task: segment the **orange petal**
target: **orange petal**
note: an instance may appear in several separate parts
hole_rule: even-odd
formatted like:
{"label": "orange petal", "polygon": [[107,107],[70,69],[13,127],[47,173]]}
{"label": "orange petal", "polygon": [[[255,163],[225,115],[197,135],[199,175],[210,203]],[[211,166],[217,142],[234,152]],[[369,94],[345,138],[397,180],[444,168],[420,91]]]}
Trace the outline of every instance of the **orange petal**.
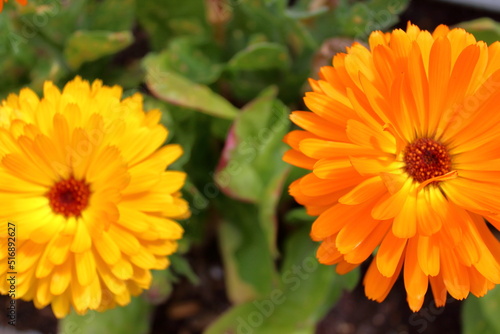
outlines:
{"label": "orange petal", "polygon": [[318,139],[320,138],[307,131],[299,130],[293,130],[284,136],[283,141],[289,145],[296,150],[299,150],[299,144],[303,139],[314,138]]}
{"label": "orange petal", "polygon": [[460,263],[457,256],[454,251],[446,247],[441,247],[441,271],[445,287],[454,298],[459,300],[464,299],[467,297],[470,290],[470,282],[467,268]]}
{"label": "orange petal", "polygon": [[375,220],[368,215],[364,215],[366,216],[360,220],[352,220],[347,223],[340,231],[337,236],[336,240],[336,244],[337,248],[341,253],[345,254],[351,251],[365,241],[366,238],[371,234],[378,224],[379,222]]}
{"label": "orange petal", "polygon": [[364,179],[360,176],[356,176],[355,172],[351,171],[346,174],[353,177],[348,178],[338,179],[330,180],[332,179],[322,179],[318,177],[312,173],[308,174],[301,178],[299,183],[300,189],[302,193],[308,196],[317,196],[328,195],[343,189],[349,188],[354,186]]}
{"label": "orange petal", "polygon": [[440,261],[439,244],[436,239],[436,237],[419,236],[418,241],[418,249],[417,256],[420,267],[424,273],[429,276],[435,276],[439,274],[440,268]]}
{"label": "orange petal", "polygon": [[372,262],[364,278],[363,283],[365,287],[365,293],[368,298],[376,301],[381,302],[386,298],[391,289],[400,273],[403,263],[403,258],[402,256],[393,275],[389,277],[384,276],[379,272],[375,261]]}
{"label": "orange petal", "polygon": [[477,297],[481,297],[483,296],[490,290],[493,283],[489,281],[479,272],[473,267],[469,267],[471,268],[468,268],[470,280],[470,287],[471,293]]}
{"label": "orange petal", "polygon": [[443,278],[441,274],[440,274],[436,276],[429,276],[429,279],[436,306],[441,307],[445,305],[446,304],[447,290],[445,285],[443,281]]}
{"label": "orange petal", "polygon": [[353,209],[353,207],[341,204],[336,204],[320,215],[312,225],[311,234],[311,238],[314,240],[323,240],[339,232],[341,228],[351,221],[358,221],[366,216],[367,212],[367,208],[360,207],[359,209]]}
{"label": "orange petal", "polygon": [[[345,140],[345,129],[342,127],[334,124],[315,114],[311,112],[299,111],[295,111],[291,113],[290,118],[291,121],[299,126],[303,129],[308,131],[317,136],[330,140]],[[310,110],[313,110],[317,107],[315,106]]]}
{"label": "orange petal", "polygon": [[314,168],[314,164],[316,163],[316,160],[308,157],[306,156],[302,153],[298,151],[291,149],[287,151],[286,151],[283,157],[283,161],[295,166],[306,169],[311,170]]}
{"label": "orange petal", "polygon": [[312,158],[319,159],[323,158],[327,158],[346,157],[350,155],[363,155],[372,156],[377,155],[377,151],[375,151],[371,148],[362,147],[351,143],[340,142],[323,140],[321,139],[309,138],[301,141],[299,145],[301,151],[306,155]]}
{"label": "orange petal", "polygon": [[448,203],[442,194],[438,189],[433,189],[426,188],[417,195],[416,211],[417,229],[419,234],[429,236],[439,231],[440,230],[447,215]]}
{"label": "orange petal", "polygon": [[411,238],[416,234],[417,226],[416,218],[417,218],[416,210],[417,206],[417,193],[414,191],[410,191],[400,211],[394,218],[393,226],[392,227],[392,231],[396,237],[403,238]]}
{"label": "orange petal", "polygon": [[338,250],[335,244],[336,235],[331,237],[326,238],[320,245],[316,253],[316,257],[317,257],[320,263],[328,265],[335,264],[341,260],[343,256]]}
{"label": "orange petal", "polygon": [[350,263],[356,264],[360,263],[364,261],[372,254],[375,249],[381,242],[384,237],[388,231],[392,222],[390,220],[378,222],[376,227],[365,239],[365,240],[356,247],[344,255],[345,260]]}
{"label": "orange petal", "polygon": [[401,262],[402,255],[407,243],[407,239],[401,238],[397,238],[390,230],[385,237],[380,246],[377,253],[375,260],[378,270],[383,276],[388,277],[393,276],[396,270],[398,263]]}
{"label": "orange petal", "polygon": [[387,190],[387,189],[379,176],[365,180],[359,184],[353,189],[345,195],[341,197],[338,201],[343,204],[350,205],[354,205],[359,204],[371,199],[381,197]]}
{"label": "orange petal", "polygon": [[355,264],[349,263],[345,261],[341,261],[341,262],[337,264],[336,268],[336,272],[341,275],[347,274],[348,273],[353,270],[359,266],[359,264]]}
{"label": "orange petal", "polygon": [[373,208],[372,213],[372,217],[379,220],[384,220],[388,219],[393,218],[398,215],[405,203],[411,188],[412,183],[412,179],[407,179],[402,188],[398,192],[393,195],[388,194],[382,197],[379,201]]}
{"label": "orange petal", "polygon": [[413,312],[419,311],[422,306],[428,286],[428,279],[426,274],[422,270],[417,259],[418,255],[417,242],[417,238],[410,238],[407,245],[404,267],[404,282],[408,297],[408,303]]}
{"label": "orange petal", "polygon": [[314,166],[313,173],[317,176],[322,179],[340,179],[354,177],[354,178],[358,177],[359,179],[359,174],[353,169],[349,160],[345,158],[341,158],[339,159],[321,159],[316,162]]}

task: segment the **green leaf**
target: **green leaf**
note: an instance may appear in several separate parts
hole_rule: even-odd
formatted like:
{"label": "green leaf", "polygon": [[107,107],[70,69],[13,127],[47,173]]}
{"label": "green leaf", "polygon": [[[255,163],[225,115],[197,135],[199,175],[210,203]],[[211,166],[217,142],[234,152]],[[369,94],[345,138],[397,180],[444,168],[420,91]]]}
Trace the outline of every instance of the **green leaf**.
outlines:
{"label": "green leaf", "polygon": [[146,82],[149,88],[156,97],[170,103],[197,110],[216,117],[231,119],[235,118],[239,111],[225,99],[211,90],[208,86],[197,84],[182,76],[174,72],[164,68],[162,64],[165,54],[151,55],[147,57],[144,63],[146,71]]}
{"label": "green leaf", "polygon": [[83,63],[96,60],[102,57],[113,54],[129,46],[133,41],[133,37],[130,31],[115,32],[103,31],[84,31],[80,30],[75,32],[74,32],[67,42],[64,51],[65,57],[69,66],[74,69],[78,69]]}
{"label": "green leaf", "polygon": [[308,228],[304,228],[297,231],[288,238],[284,250],[285,257],[281,271],[279,284],[264,297],[233,307],[215,322],[206,330],[204,334],[235,333],[252,333],[267,334],[284,333],[297,334],[314,333],[317,322],[323,317],[340,296],[343,289],[352,289],[359,279],[357,270],[343,276],[337,275],[332,267],[319,264],[315,257],[316,244],[311,241],[308,235]]}
{"label": "green leaf", "polygon": [[172,264],[171,268],[175,273],[185,277],[189,280],[191,284],[195,285],[199,285],[200,281],[199,277],[195,274],[188,261],[183,257],[177,254],[173,254],[169,258]]}
{"label": "green leaf", "polygon": [[[227,23],[224,36],[224,48],[229,60],[228,69],[224,74],[225,86],[230,90],[229,95],[236,100],[249,101],[267,87],[274,85],[279,86],[279,98],[286,103],[296,103],[297,95],[309,75],[311,67],[311,59],[318,45],[307,29],[297,20],[290,17],[278,1],[256,0],[258,1],[241,1],[232,8],[232,19]],[[262,58],[267,61],[257,61]],[[254,54],[259,57],[254,59]]]}
{"label": "green leaf", "polygon": [[[398,22],[398,15],[408,6],[409,0],[368,0],[370,1],[358,2],[346,9],[345,7],[337,12],[336,18],[344,24],[342,31],[342,35],[352,37],[358,40],[366,40],[371,32],[377,30],[385,30]],[[345,9],[348,11],[348,15],[346,15]]]}
{"label": "green leaf", "polygon": [[2,60],[0,63],[0,73],[2,73],[2,80],[0,80],[0,97],[4,98],[12,92],[18,90],[22,86],[30,83],[29,70],[37,60],[37,56],[30,43],[30,40],[18,31],[11,20],[0,19],[0,29],[3,33],[0,36],[0,56]]}
{"label": "green leaf", "polygon": [[226,195],[239,200],[254,203],[258,208],[258,216],[256,221],[260,224],[269,248],[272,254],[277,254],[275,243],[277,226],[276,207],[282,192],[284,182],[289,166],[281,159],[287,148],[282,141],[283,137],[289,129],[288,110],[280,101],[275,99],[276,89],[272,86],[244,108],[234,123],[233,128],[228,137],[215,177],[217,184]]}
{"label": "green leaf", "polygon": [[88,73],[96,73],[93,77],[101,79],[108,85],[111,86],[116,84],[121,86],[125,89],[132,89],[138,92],[138,88],[144,81],[144,72],[142,67],[139,62],[131,62],[126,65],[110,66],[109,61],[105,60],[100,64],[92,63],[84,64],[80,70],[81,72]]}
{"label": "green leaf", "polygon": [[[233,19],[228,23],[227,30],[227,48],[234,54],[249,46],[253,36],[263,36],[265,41],[276,43],[279,45],[287,45],[287,36],[286,18],[284,10],[279,6],[270,6],[263,4],[264,0],[260,0],[250,1],[246,0],[240,2],[234,6],[232,11],[233,15]],[[264,39],[261,37],[258,39]]]}
{"label": "green leaf", "polygon": [[258,203],[266,191],[266,187],[273,183],[274,179],[282,175],[287,166],[281,158],[287,148],[281,140],[289,129],[288,110],[282,103],[275,99],[276,89],[272,86],[244,108],[234,123],[233,130],[228,137],[223,155],[223,159],[220,163],[221,168],[216,172],[215,180],[226,194],[237,199],[254,203]]}
{"label": "green leaf", "polygon": [[173,40],[167,49],[161,53],[162,59],[162,65],[164,69],[177,73],[187,78],[196,83],[206,84],[210,84],[216,81],[219,77],[224,66],[218,62],[220,57],[218,49],[211,43],[207,43],[197,38],[180,37]]}
{"label": "green leaf", "polygon": [[33,38],[41,36],[50,41],[59,48],[62,48],[65,42],[76,29],[86,29],[83,25],[86,20],[86,7],[89,1],[83,0],[73,0],[70,4],[59,1],[43,1],[39,2],[31,1],[23,8],[20,21],[24,27],[20,27],[16,30],[24,37],[31,41]]}
{"label": "green leaf", "polygon": [[129,334],[145,334],[149,333],[150,322],[149,318],[152,311],[153,307],[149,304],[141,297],[133,297],[130,303],[123,307],[117,307],[103,312],[89,311],[86,315],[80,316],[73,312],[64,318],[60,320],[58,334],[74,333],[77,331],[81,334],[112,333]]}
{"label": "green leaf", "polygon": [[203,0],[164,1],[152,0],[141,0],[136,9],[138,18],[143,28],[147,31],[150,38],[153,50],[160,50],[167,46],[171,39],[180,36],[188,36],[207,37],[211,35],[211,31],[206,21],[206,7]]}
{"label": "green leaf", "polygon": [[497,22],[489,18],[481,18],[474,20],[460,23],[456,25],[456,26],[464,29],[471,33],[475,36],[477,40],[481,40],[489,44],[493,43],[500,40],[500,23]]}
{"label": "green leaf", "polygon": [[228,67],[233,70],[263,70],[272,68],[285,69],[290,66],[290,61],[287,49],[282,45],[275,43],[264,42],[262,43],[253,44],[237,53],[233,57],[228,63]]}
{"label": "green leaf", "polygon": [[66,73],[59,62],[58,62],[53,59],[41,58],[32,69],[31,74],[32,79],[30,87],[36,91],[42,91],[44,82],[48,80],[55,82],[58,82]]}
{"label": "green leaf", "polygon": [[[244,108],[235,121],[227,141],[215,177],[216,182],[222,191],[233,198],[254,204],[245,204],[234,201],[221,205],[221,212],[224,217],[219,239],[227,272],[228,292],[230,299],[237,303],[264,295],[270,291],[274,271],[273,260],[277,254],[276,245],[276,206],[282,191],[288,165],[283,162],[281,158],[286,148],[282,142],[283,135],[287,132],[289,125],[287,108],[276,99],[276,89],[271,87]],[[255,259],[259,259],[259,264],[255,267]]]}
{"label": "green leaf", "polygon": [[[409,0],[371,0],[357,1],[339,0],[337,4],[330,6],[327,10],[322,13],[317,9],[312,9],[310,5],[307,9],[315,14],[312,18],[304,22],[318,43],[323,43],[326,39],[339,36],[354,38],[358,40],[365,41],[371,32],[375,30],[384,30],[390,27],[396,23],[398,19],[398,15],[407,7]],[[305,10],[304,6],[301,6],[301,11]]]}
{"label": "green leaf", "polygon": [[500,290],[497,286],[485,296],[480,298],[472,296],[468,297],[464,304],[462,323],[463,327],[463,334],[474,334],[478,333],[485,334],[493,334],[500,333],[500,318],[498,315],[500,312]]}
{"label": "green leaf", "polygon": [[104,0],[106,1],[93,2],[89,2],[90,11],[87,23],[88,29],[119,32],[120,31],[131,30],[133,27],[135,15],[135,0]]}
{"label": "green leaf", "polygon": [[301,10],[294,7],[294,8],[287,10],[287,16],[293,19],[305,20],[309,20],[326,13],[328,11],[328,7],[324,6],[311,10]]}
{"label": "green leaf", "polygon": [[265,238],[264,232],[260,226],[255,224],[259,214],[257,208],[253,205],[243,203],[228,199],[217,200],[223,216],[218,229],[220,247],[225,269],[226,289],[229,299],[236,304],[242,303],[268,294],[271,290],[276,275],[273,258]]}

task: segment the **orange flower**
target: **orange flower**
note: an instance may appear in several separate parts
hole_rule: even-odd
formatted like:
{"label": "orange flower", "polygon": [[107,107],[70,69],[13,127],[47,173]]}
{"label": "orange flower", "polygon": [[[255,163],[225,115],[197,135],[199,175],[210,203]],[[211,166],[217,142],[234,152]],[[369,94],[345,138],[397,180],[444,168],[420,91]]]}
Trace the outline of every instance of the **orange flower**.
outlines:
{"label": "orange flower", "polygon": [[[25,6],[26,5],[28,1],[26,0],[16,0],[17,2],[23,6]],[[0,0],[0,13],[3,9],[3,2],[8,2],[8,0]]]}
{"label": "orange flower", "polygon": [[337,272],[345,274],[367,259],[379,247],[364,279],[365,293],[372,300],[383,301],[402,270],[410,308],[415,311],[421,308],[429,283],[437,306],[445,305],[447,291],[456,299],[464,299],[471,293],[480,297],[500,282],[500,244],[494,237],[484,219],[500,230],[500,133],[497,128],[500,121],[500,43],[487,45],[462,29],[451,29],[441,24],[432,34],[409,24],[406,32],[398,29],[390,33],[373,32],[369,39],[369,49],[356,43],[343,54],[337,54],[333,59],[333,67],[321,67],[319,80],[310,80],[313,91],[307,93],[304,101],[312,112],[298,111],[291,114],[292,121],[303,129],[290,132],[284,140],[293,148],[284,155],[284,161],[313,171],[292,183],[289,191],[299,203],[305,206],[309,214],[318,216],[312,227],[311,238],[322,242],[316,254],[322,264],[337,264]]}

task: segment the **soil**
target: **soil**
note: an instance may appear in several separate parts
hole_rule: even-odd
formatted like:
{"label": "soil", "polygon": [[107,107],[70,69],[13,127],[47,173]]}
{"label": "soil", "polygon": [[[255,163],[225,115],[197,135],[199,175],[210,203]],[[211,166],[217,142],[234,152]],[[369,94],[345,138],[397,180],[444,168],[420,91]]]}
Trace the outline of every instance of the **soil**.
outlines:
{"label": "soil", "polygon": [[[421,311],[413,314],[408,308],[403,284],[400,278],[386,300],[381,304],[368,300],[365,296],[361,282],[352,292],[344,292],[340,299],[319,324],[316,334],[384,334],[459,333],[461,328],[460,319],[461,301],[450,301],[444,308],[436,309],[429,292]],[[172,295],[167,302],[156,307],[151,334],[195,334],[202,333],[207,326],[230,307],[224,289],[223,270],[215,236],[207,238],[204,244],[193,247],[187,256],[195,272],[200,277],[200,285],[194,286],[184,278],[174,287]],[[421,28],[431,30],[441,23],[452,25],[464,21],[487,16],[500,22],[500,14],[431,0],[413,0],[408,8],[401,16],[401,20],[397,27],[406,28],[406,22],[410,20]],[[57,334],[57,321],[49,308],[38,310],[30,302],[16,301],[17,320],[15,329],[20,331],[33,330],[37,333],[50,334]],[[10,333],[14,328],[8,325],[7,313],[3,310],[0,314],[0,333]],[[0,308],[5,311],[10,299],[6,296],[0,296]],[[141,37],[135,47],[144,50],[144,41]],[[127,52],[135,53],[133,45]],[[124,60],[121,54],[118,61]],[[362,270],[367,270],[365,265]]]}

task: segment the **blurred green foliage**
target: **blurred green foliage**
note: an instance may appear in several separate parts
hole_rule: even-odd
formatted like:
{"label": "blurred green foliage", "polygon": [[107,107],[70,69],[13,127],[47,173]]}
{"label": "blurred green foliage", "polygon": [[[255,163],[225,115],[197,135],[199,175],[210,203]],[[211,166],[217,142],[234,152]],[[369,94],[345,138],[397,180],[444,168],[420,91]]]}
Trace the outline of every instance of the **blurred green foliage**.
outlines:
{"label": "blurred green foliage", "polygon": [[500,40],[500,23],[497,22],[489,18],[482,18],[474,20],[460,23],[456,25],[456,26],[464,29],[473,34],[477,40],[482,40],[489,44],[496,42]]}
{"label": "blurred green foliage", "polygon": [[487,293],[486,296],[479,298],[472,296],[468,297],[464,304],[462,321],[463,329],[463,334],[475,334],[479,333],[484,334],[495,334],[500,332],[500,318],[498,315],[500,311],[500,290],[498,287]]}
{"label": "blurred green foliage", "polygon": [[[108,83],[121,83],[128,89],[137,86],[143,79],[142,74],[134,70],[134,66],[139,68],[139,63],[123,65],[116,62],[116,54],[129,46],[134,40],[132,29],[135,23],[135,0],[82,1],[39,0],[41,1],[29,1],[27,6],[15,10],[7,5],[0,21],[0,58],[0,71],[3,75],[3,79],[0,83],[0,96],[5,97],[8,93],[17,91],[26,84],[40,93],[44,80],[51,80],[61,84],[79,74],[86,78],[92,79],[99,77]],[[130,79],[120,80],[125,75]]]}
{"label": "blurred green foliage", "polygon": [[130,303],[123,307],[112,309],[102,313],[95,311],[90,311],[86,314],[82,316],[78,316],[73,312],[61,321],[59,325],[59,333],[64,334],[75,333],[88,334],[105,333],[136,334],[147,334],[149,331],[149,314],[154,306],[145,299],[141,297],[133,297]]}
{"label": "blurred green foliage", "polygon": [[[321,65],[327,65],[333,55],[321,55],[321,47],[338,39],[365,41],[371,31],[386,29],[395,23],[398,15],[407,5],[407,0],[324,1],[297,0],[290,3],[286,0],[87,0],[31,0],[22,8],[11,1],[5,7],[0,20],[0,73],[0,98],[27,85],[41,93],[43,81],[51,80],[60,86],[77,74],[91,81],[97,77],[109,85],[118,84],[124,87],[127,95],[137,91],[145,92],[145,108],[159,108],[163,113],[162,122],[170,129],[169,141],[180,143],[186,153],[173,167],[187,171],[189,176],[184,195],[190,202],[193,214],[185,224],[186,235],[168,271],[156,273],[152,289],[126,307],[80,317],[73,314],[62,321],[60,331],[74,323],[82,333],[116,333],[115,323],[132,333],[147,333],[152,305],[166,299],[178,275],[185,275],[196,285],[197,278],[182,255],[189,250],[191,244],[204,242],[208,226],[215,226],[224,268],[227,297],[235,305],[209,327],[207,334],[235,331],[240,326],[252,326],[252,313],[257,312],[261,318],[258,333],[313,333],[317,323],[335,303],[343,288],[352,289],[358,282],[358,271],[339,277],[331,267],[319,265],[315,259],[316,244],[308,239],[311,218],[301,209],[295,209],[286,189],[292,179],[304,172],[285,163],[280,159],[287,148],[281,138],[290,130],[289,109],[302,108],[301,98],[307,81]],[[278,228],[284,229],[278,239]]]}
{"label": "blurred green foliage", "polygon": [[217,321],[206,330],[205,334],[236,333],[250,333],[269,334],[284,333],[311,334],[315,333],[317,322],[327,313],[329,309],[338,299],[343,289],[353,289],[358,281],[358,270],[343,276],[339,276],[329,267],[320,265],[315,258],[316,245],[311,241],[308,235],[309,227],[303,227],[288,236],[285,242],[283,263],[279,271],[278,279],[271,290],[261,297],[254,298],[231,309]]}

